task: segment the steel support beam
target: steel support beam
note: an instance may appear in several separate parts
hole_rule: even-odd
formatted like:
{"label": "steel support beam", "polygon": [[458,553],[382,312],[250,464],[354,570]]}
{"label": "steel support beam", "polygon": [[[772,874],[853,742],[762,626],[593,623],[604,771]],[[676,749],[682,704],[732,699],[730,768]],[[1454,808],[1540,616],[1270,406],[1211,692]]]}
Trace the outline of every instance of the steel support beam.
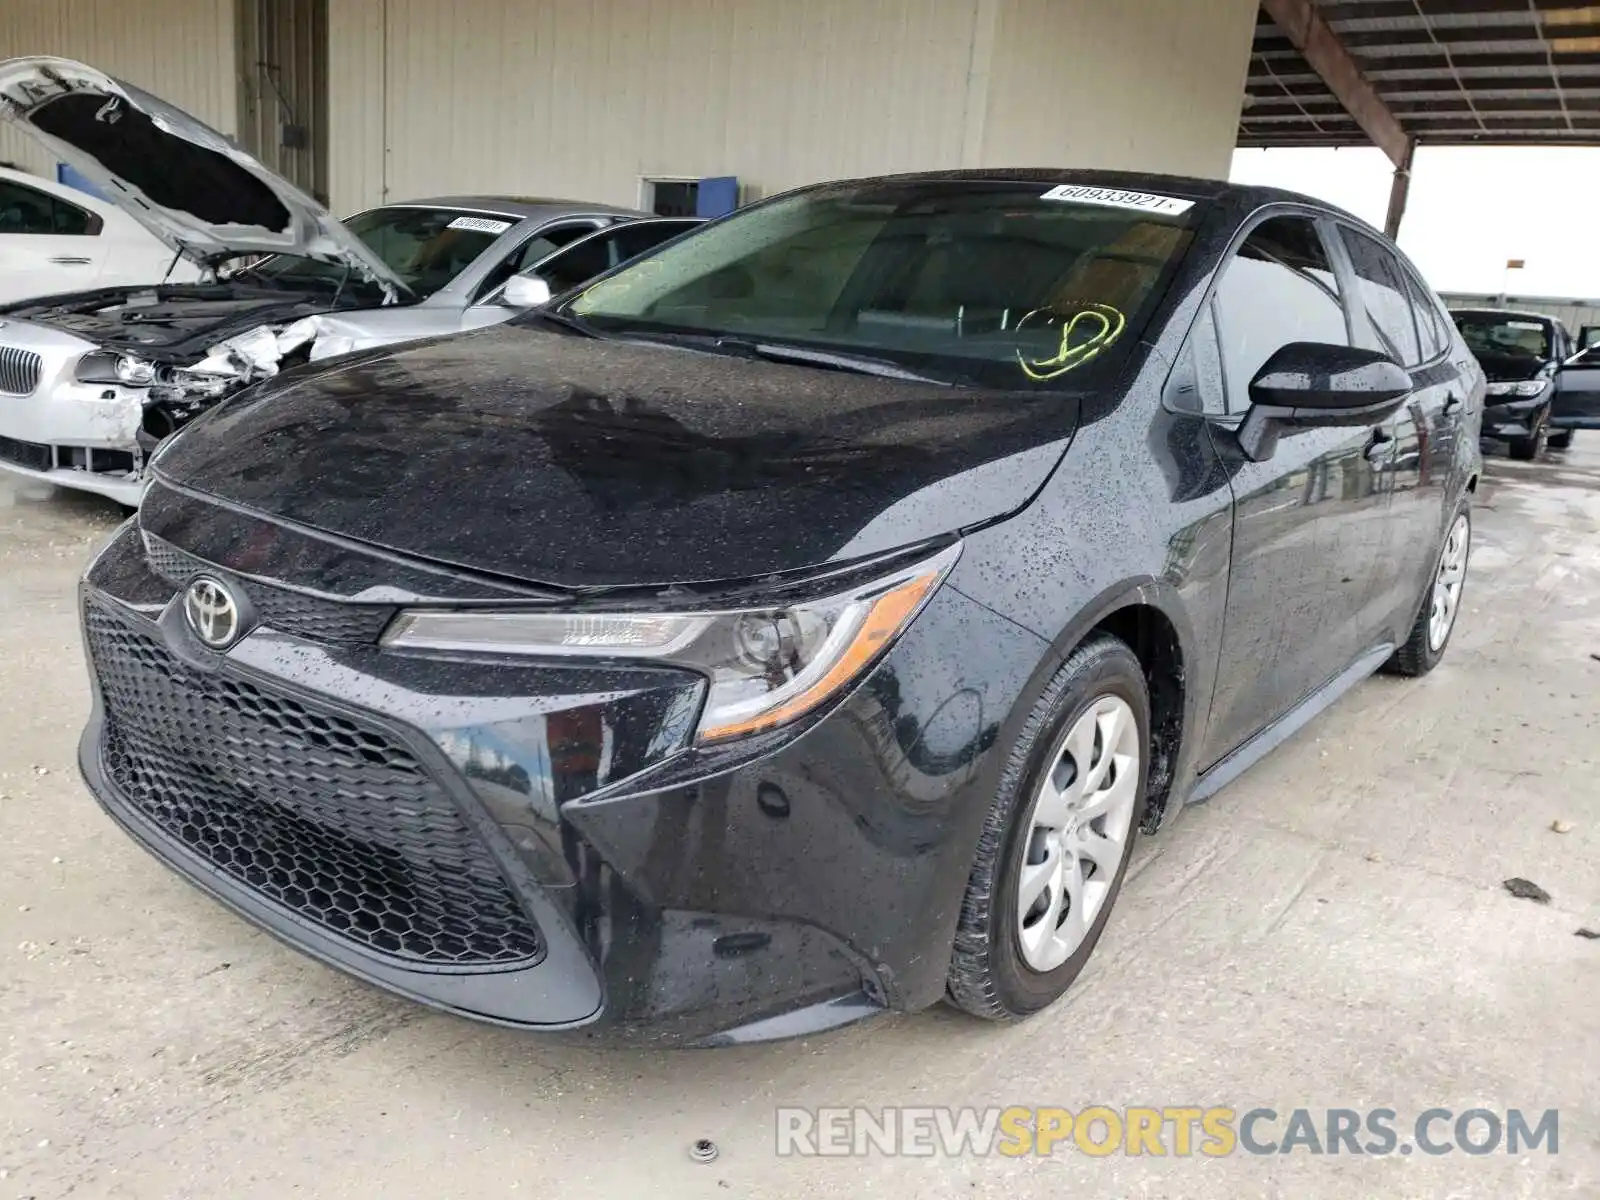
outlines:
{"label": "steel support beam", "polygon": [[1402,162],[1395,166],[1385,223],[1385,233],[1392,239],[1397,239],[1407,202],[1413,157],[1416,143],[1414,138],[1408,138]]}
{"label": "steel support beam", "polygon": [[1399,171],[1402,167],[1408,174],[1412,139],[1364,75],[1354,58],[1318,10],[1314,0],[1262,0],[1261,6],[1293,44],[1307,63],[1323,80],[1330,91],[1375,145],[1381,149]]}

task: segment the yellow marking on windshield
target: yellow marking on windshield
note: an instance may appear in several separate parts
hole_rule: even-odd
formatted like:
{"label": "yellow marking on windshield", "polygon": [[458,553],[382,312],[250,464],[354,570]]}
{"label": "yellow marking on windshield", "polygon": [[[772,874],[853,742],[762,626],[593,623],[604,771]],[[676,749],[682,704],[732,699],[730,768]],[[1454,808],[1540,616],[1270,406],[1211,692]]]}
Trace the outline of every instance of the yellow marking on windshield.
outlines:
{"label": "yellow marking on windshield", "polygon": [[[1050,358],[1029,361],[1019,349],[1016,353],[1019,365],[1026,376],[1036,382],[1044,382],[1058,377],[1086,364],[1112,345],[1126,328],[1126,319],[1121,311],[1109,305],[1089,303],[1084,305],[1062,325],[1058,353]],[[1019,331],[1030,318],[1051,310],[1037,309],[1025,315],[1016,327]],[[1088,335],[1074,344],[1074,336],[1082,331]]]}

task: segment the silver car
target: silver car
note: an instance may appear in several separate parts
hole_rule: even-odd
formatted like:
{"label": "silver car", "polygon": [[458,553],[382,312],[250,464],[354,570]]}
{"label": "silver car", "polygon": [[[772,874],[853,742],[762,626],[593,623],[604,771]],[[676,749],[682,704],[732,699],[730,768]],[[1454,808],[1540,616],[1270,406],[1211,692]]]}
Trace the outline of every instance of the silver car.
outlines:
{"label": "silver car", "polygon": [[190,115],[83,64],[53,57],[0,62],[0,117],[16,124],[81,173],[201,273],[200,282],[101,288],[0,306],[0,469],[138,504],[147,456],[175,430],[246,385],[294,365],[385,343],[460,332],[504,321],[547,296],[682,233],[697,221],[659,218],[602,204],[493,196],[448,197],[387,204],[341,222],[297,188]]}

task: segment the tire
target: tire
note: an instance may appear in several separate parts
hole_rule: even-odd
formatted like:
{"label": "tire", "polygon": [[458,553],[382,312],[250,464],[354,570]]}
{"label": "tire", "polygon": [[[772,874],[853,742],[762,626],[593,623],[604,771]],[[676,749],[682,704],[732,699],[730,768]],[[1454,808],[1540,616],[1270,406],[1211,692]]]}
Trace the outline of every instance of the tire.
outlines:
{"label": "tire", "polygon": [[[1407,677],[1418,677],[1431,671],[1443,657],[1458,620],[1470,556],[1472,524],[1470,506],[1464,500],[1457,508],[1434,560],[1435,564],[1419,602],[1419,610],[1406,641],[1384,666],[1386,672]],[[1434,617],[1438,587],[1447,566],[1453,559],[1459,562],[1459,575],[1449,616],[1441,637],[1435,636]],[[1462,531],[1462,540],[1459,546],[1453,541],[1459,527]]]}
{"label": "tire", "polygon": [[1511,458],[1520,461],[1533,461],[1538,457],[1545,444],[1548,433],[1548,409],[1536,414],[1530,435],[1523,438],[1511,439],[1508,444],[1508,453]]}
{"label": "tire", "polygon": [[1573,442],[1575,430],[1568,429],[1549,434],[1547,438],[1547,445],[1552,448],[1564,450],[1570,448]]}
{"label": "tire", "polygon": [[[995,1021],[1017,1020],[1043,1009],[1065,992],[1087,963],[1114,907],[1143,815],[1149,763],[1150,707],[1143,667],[1125,642],[1099,633],[1074,650],[1052,678],[1011,747],[979,843],[960,914],[947,983],[949,1001],[972,1015]],[[1025,867],[1034,886],[1040,878],[1052,878],[1027,913],[1020,907]],[[1071,899],[1066,867],[1079,882],[1077,900]],[[1061,812],[1061,829],[1040,827]],[[1103,842],[1091,844],[1077,839],[1099,835]],[[1076,765],[1080,756],[1090,762],[1085,772]],[[1128,765],[1130,747],[1137,763]]]}

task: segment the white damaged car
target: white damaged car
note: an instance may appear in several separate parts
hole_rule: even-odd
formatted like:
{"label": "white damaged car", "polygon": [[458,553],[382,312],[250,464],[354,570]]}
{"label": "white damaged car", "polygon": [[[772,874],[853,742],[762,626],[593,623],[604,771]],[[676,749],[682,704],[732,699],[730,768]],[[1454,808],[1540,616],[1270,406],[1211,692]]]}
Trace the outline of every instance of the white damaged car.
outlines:
{"label": "white damaged car", "polygon": [[171,432],[249,383],[301,362],[387,343],[458,332],[504,321],[552,292],[551,280],[570,285],[692,227],[696,221],[658,219],[601,204],[495,197],[458,197],[384,205],[340,223],[312,199],[204,124],[149,94],[75,61],[38,57],[0,62],[0,117],[22,127],[201,273],[193,283],[107,287],[0,306],[0,469],[138,505],[147,457]]}

